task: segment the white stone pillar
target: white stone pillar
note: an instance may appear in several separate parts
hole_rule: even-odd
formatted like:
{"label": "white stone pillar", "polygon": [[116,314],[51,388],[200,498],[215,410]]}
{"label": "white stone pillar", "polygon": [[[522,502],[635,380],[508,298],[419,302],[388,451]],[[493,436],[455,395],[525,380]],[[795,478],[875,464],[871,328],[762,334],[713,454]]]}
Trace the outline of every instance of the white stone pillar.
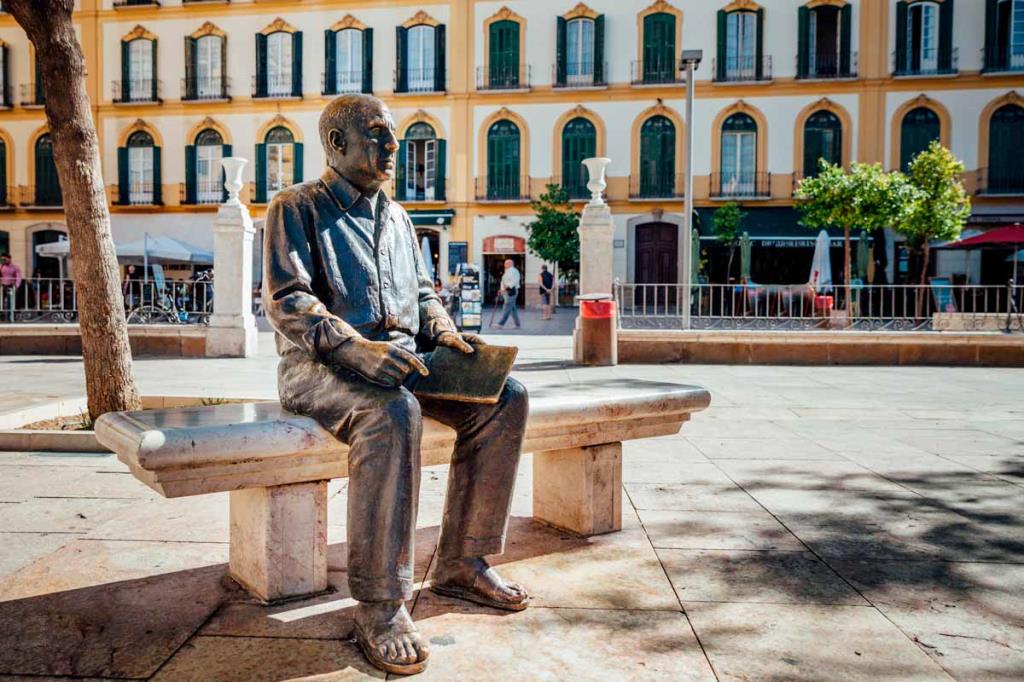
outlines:
{"label": "white stone pillar", "polygon": [[[591,298],[613,297],[613,245],[614,223],[610,208],[601,196],[606,187],[605,171],[611,159],[601,157],[584,159],[583,163],[587,168],[589,175],[587,187],[593,196],[583,210],[578,229],[580,240],[579,296],[587,296]],[[573,337],[574,361],[582,364],[588,355],[583,348],[582,318],[577,316]],[[617,343],[613,333],[612,344]],[[614,355],[610,364],[615,364]]]}
{"label": "white stone pillar", "polygon": [[214,226],[214,309],[209,324],[205,353],[209,357],[251,357],[257,352],[257,331],[252,309],[252,264],[255,229],[247,207],[240,202],[237,194],[242,187],[242,172],[248,160],[236,157],[222,158],[226,176],[225,186],[229,194],[227,201],[220,206]]}

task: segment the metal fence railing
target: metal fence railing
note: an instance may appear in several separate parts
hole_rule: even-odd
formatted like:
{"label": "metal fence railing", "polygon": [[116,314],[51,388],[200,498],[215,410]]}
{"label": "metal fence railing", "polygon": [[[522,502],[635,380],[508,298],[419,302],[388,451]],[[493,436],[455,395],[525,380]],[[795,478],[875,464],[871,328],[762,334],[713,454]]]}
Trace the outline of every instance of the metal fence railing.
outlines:
{"label": "metal fence railing", "polygon": [[[122,285],[126,317],[129,323],[206,324],[213,309],[213,282],[207,278],[192,280],[166,280],[161,284],[154,279],[126,280]],[[0,323],[72,323],[78,321],[77,288],[74,280],[66,278],[31,278],[23,281],[17,286],[0,285]]]}
{"label": "metal fence railing", "polygon": [[[933,283],[928,285],[856,285],[849,289],[850,305],[846,303],[847,289],[840,285],[817,291],[811,285],[691,284],[689,304],[692,329],[817,329],[918,331],[923,330],[1007,330],[1020,332],[1024,323],[1024,285],[942,285]],[[613,286],[621,329],[677,329],[681,327],[686,302],[684,284],[617,283]]]}

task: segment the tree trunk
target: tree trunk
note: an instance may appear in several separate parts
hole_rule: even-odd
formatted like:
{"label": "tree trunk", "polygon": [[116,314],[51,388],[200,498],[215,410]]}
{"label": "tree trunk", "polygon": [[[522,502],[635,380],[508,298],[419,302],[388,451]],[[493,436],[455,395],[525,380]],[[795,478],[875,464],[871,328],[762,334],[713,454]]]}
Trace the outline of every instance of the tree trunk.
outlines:
{"label": "tree trunk", "polygon": [[24,30],[34,46],[46,97],[45,112],[54,147],[54,157],[61,187],[75,275],[89,414],[93,419],[106,412],[139,409],[141,405],[132,374],[132,361],[118,270],[101,167],[97,134],[86,89],[84,59],[72,22],[73,0],[4,0],[4,8]]}
{"label": "tree trunk", "polygon": [[844,308],[849,314],[851,311],[851,255],[850,232],[849,226],[844,226],[844,283],[845,295]]}
{"label": "tree trunk", "polygon": [[729,258],[727,263],[726,284],[732,284],[731,275],[731,269],[734,257],[735,247],[732,245],[730,245],[729,250]]}
{"label": "tree trunk", "polygon": [[915,317],[922,318],[925,299],[927,274],[929,265],[930,255],[930,247],[929,240],[925,238],[919,263],[920,268],[919,279],[919,284],[916,297],[916,310]]}

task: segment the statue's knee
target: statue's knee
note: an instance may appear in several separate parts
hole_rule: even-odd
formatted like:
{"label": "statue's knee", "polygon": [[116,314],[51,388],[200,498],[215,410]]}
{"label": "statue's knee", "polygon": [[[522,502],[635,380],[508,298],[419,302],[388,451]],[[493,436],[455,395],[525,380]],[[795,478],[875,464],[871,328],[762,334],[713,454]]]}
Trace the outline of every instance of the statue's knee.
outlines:
{"label": "statue's knee", "polygon": [[411,392],[404,388],[399,388],[393,397],[383,405],[383,411],[386,417],[393,426],[400,431],[418,428],[421,421],[421,409],[418,401]]}
{"label": "statue's knee", "polygon": [[504,409],[525,416],[528,410],[528,393],[526,387],[520,382],[512,377],[508,377],[502,397],[502,401]]}

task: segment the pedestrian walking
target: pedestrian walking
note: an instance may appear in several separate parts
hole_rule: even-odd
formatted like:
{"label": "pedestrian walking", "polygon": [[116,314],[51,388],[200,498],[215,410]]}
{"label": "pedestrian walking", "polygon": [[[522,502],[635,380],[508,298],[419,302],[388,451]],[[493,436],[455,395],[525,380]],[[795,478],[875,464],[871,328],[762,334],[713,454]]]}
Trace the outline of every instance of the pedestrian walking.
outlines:
{"label": "pedestrian walking", "polygon": [[541,298],[542,308],[542,320],[550,320],[552,308],[552,292],[554,280],[553,274],[548,270],[546,265],[542,265],[538,280]]}
{"label": "pedestrian walking", "polygon": [[521,327],[516,304],[521,281],[521,275],[511,259],[506,259],[504,263],[504,273],[501,280],[500,288],[504,301],[503,305],[502,316],[497,325],[498,328],[503,328],[511,315],[517,329]]}
{"label": "pedestrian walking", "polygon": [[8,321],[13,322],[16,299],[16,292],[22,283],[23,277],[20,267],[13,262],[9,253],[4,253],[0,258],[0,300],[0,310],[6,310]]}

